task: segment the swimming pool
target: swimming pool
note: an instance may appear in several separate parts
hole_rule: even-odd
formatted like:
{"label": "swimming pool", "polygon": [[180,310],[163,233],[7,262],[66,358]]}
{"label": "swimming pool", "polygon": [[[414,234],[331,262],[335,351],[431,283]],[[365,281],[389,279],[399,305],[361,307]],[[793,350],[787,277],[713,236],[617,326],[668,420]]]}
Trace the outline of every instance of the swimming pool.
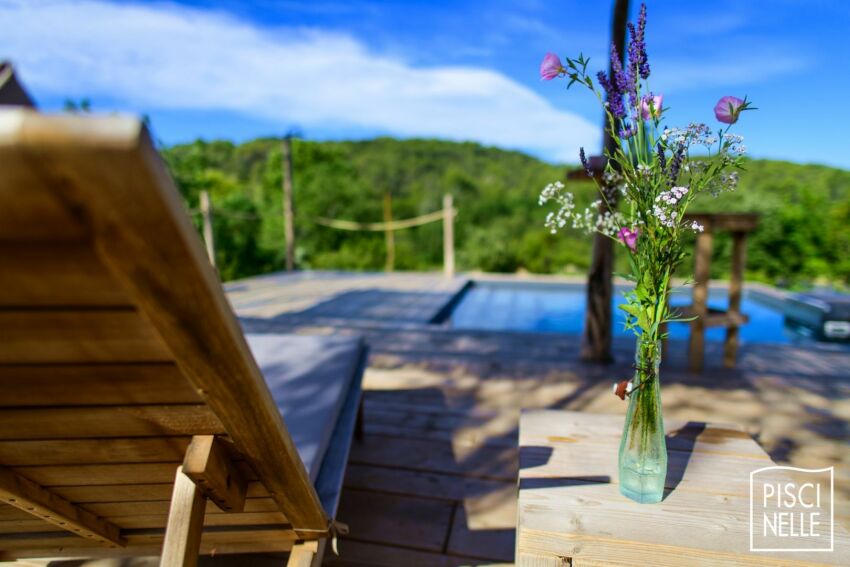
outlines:
{"label": "swimming pool", "polygon": [[[495,282],[477,281],[467,289],[449,316],[447,324],[456,329],[568,333],[580,334],[583,329],[586,300],[584,286],[567,284]],[[742,312],[750,317],[749,323],[741,327],[740,342],[777,343],[797,342],[807,337],[800,332],[785,325],[781,301],[748,289],[742,299]],[[624,328],[625,313],[616,306],[622,302],[623,287],[615,290],[613,305],[614,333],[619,336],[634,336]],[[726,308],[729,304],[725,289],[715,289],[710,292],[709,307]],[[683,323],[669,325],[669,336],[674,339],[687,339],[688,325]],[[671,295],[671,305],[683,305],[690,302],[690,289],[682,289]],[[726,332],[723,328],[706,329],[706,340],[722,341]]]}

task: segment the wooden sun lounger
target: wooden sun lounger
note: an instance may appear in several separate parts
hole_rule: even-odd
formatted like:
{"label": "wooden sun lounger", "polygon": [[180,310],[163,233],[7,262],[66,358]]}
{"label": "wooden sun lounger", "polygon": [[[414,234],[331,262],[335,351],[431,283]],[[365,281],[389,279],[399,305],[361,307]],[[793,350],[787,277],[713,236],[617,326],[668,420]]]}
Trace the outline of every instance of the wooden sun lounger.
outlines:
{"label": "wooden sun lounger", "polygon": [[0,110],[0,560],[28,557],[139,555],[162,554],[162,565],[194,565],[198,554],[292,551],[289,564],[308,565],[321,555],[321,543],[335,531],[333,520],[358,409],[365,348],[358,339],[243,334],[163,164],[144,127],[137,120],[119,117],[46,116],[26,109]]}

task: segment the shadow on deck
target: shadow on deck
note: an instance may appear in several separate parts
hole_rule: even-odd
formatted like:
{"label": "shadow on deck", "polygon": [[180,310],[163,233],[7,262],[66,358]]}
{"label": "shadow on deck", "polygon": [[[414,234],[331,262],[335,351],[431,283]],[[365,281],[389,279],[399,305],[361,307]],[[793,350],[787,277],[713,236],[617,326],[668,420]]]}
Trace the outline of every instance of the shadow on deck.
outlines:
{"label": "shadow on deck", "polygon": [[[351,534],[340,541],[341,557],[326,556],[326,565],[478,565],[513,562],[516,514],[517,432],[520,408],[546,408],[616,414],[623,414],[626,405],[610,393],[611,382],[631,375],[632,341],[615,340],[615,363],[604,367],[579,362],[579,336],[566,335],[457,330],[428,323],[442,292],[374,288],[336,292],[302,311],[241,319],[250,332],[280,332],[354,334],[365,336],[372,353],[365,379],[365,439],[352,448],[338,519],[351,525]],[[812,468],[845,463],[850,407],[850,354],[846,351],[814,350],[787,345],[743,345],[736,370],[723,369],[720,344],[707,343],[707,369],[700,375],[687,371],[686,344],[672,340],[662,371],[665,417],[690,421],[734,422],[745,427],[776,460]],[[850,478],[837,478],[837,519],[846,523],[850,512]]]}

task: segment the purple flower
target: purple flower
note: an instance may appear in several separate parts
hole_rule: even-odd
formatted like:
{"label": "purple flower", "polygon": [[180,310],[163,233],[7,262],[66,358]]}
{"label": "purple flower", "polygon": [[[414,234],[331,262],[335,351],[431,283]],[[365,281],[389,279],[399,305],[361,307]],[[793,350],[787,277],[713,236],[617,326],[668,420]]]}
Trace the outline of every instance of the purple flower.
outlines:
{"label": "purple flower", "polygon": [[624,227],[618,231],[617,238],[627,246],[632,252],[636,251],[637,242],[638,236],[638,228],[631,229]]}
{"label": "purple flower", "polygon": [[619,137],[624,140],[630,138],[635,135],[636,132],[633,126],[629,125],[625,125],[619,132]]}
{"label": "purple flower", "polygon": [[662,170],[666,169],[667,165],[665,150],[659,141],[657,145],[657,156],[659,165]]}
{"label": "purple flower", "polygon": [[619,118],[623,118],[626,114],[621,94],[617,89],[615,84],[608,78],[605,72],[599,71],[597,75],[598,82],[606,92],[606,97],[609,110],[614,117]]}
{"label": "purple flower", "polygon": [[613,82],[620,94],[624,94],[628,92],[630,87],[630,80],[628,72],[624,71],[620,57],[615,44],[612,43],[610,51],[610,63],[613,74]]}
{"label": "purple flower", "polygon": [[627,25],[630,33],[630,43],[628,48],[629,60],[629,65],[632,69],[636,68],[640,77],[644,79],[648,78],[650,71],[646,49],[645,39],[646,17],[646,4],[641,4],[638,20],[637,27],[630,23]]}
{"label": "purple flower", "polygon": [[635,75],[632,68],[628,66],[624,68],[615,45],[611,44],[610,64],[613,74],[612,79],[612,83],[620,95],[628,94],[630,107],[634,108],[636,104],[637,94],[637,83]]}
{"label": "purple flower", "polygon": [[738,120],[740,113],[745,106],[745,101],[733,96],[723,96],[718,102],[714,108],[715,115],[718,121],[727,124],[734,124]]}
{"label": "purple flower", "polygon": [[680,171],[681,166],[684,159],[686,147],[684,143],[680,143],[674,153],[670,164],[669,177],[669,185],[672,187],[676,185]]}
{"label": "purple flower", "polygon": [[547,52],[543,59],[540,66],[540,74],[541,80],[551,80],[566,72],[558,56],[555,53]]}
{"label": "purple flower", "polygon": [[649,95],[644,95],[641,100],[640,109],[641,117],[645,120],[656,119],[660,118],[663,108],[663,95],[654,95],[650,93]]}
{"label": "purple flower", "polygon": [[580,147],[579,157],[582,165],[588,177],[593,177],[594,175],[593,171],[590,166],[583,147]]}

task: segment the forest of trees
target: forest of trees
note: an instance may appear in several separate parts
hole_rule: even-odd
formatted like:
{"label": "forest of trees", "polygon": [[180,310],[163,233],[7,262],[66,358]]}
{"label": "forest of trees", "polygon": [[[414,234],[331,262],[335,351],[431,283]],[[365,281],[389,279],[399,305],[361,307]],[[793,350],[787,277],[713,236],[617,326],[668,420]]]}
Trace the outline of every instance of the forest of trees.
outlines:
{"label": "forest of trees", "polygon": [[[293,153],[298,267],[310,269],[382,270],[386,261],[384,234],[336,231],[313,222],[319,216],[366,222],[382,221],[384,193],[392,195],[393,218],[404,219],[440,209],[443,193],[452,193],[459,212],[456,222],[457,269],[496,272],[574,273],[585,270],[590,260],[591,238],[572,231],[553,236],[542,227],[546,212],[537,205],[538,192],[549,182],[564,178],[568,167],[549,164],[524,154],[468,143],[380,138],[355,142],[293,141]],[[850,279],[850,172],[824,166],[754,159],[748,162],[737,191],[716,200],[706,195],[693,211],[749,211],[761,213],[760,228],[751,237],[748,250],[748,277],[792,287],[827,281],[846,286]],[[197,210],[200,190],[210,191],[215,212],[214,229],[219,270],[226,280],[282,269],[284,252],[281,185],[281,140],[259,139],[237,145],[226,141],[202,142],[163,148],[163,154],[190,210]],[[396,270],[435,270],[442,264],[442,231],[440,222],[396,233]],[[729,238],[717,239],[713,276],[726,277],[728,270]],[[593,183],[585,182],[572,186],[587,202],[595,196]]]}

